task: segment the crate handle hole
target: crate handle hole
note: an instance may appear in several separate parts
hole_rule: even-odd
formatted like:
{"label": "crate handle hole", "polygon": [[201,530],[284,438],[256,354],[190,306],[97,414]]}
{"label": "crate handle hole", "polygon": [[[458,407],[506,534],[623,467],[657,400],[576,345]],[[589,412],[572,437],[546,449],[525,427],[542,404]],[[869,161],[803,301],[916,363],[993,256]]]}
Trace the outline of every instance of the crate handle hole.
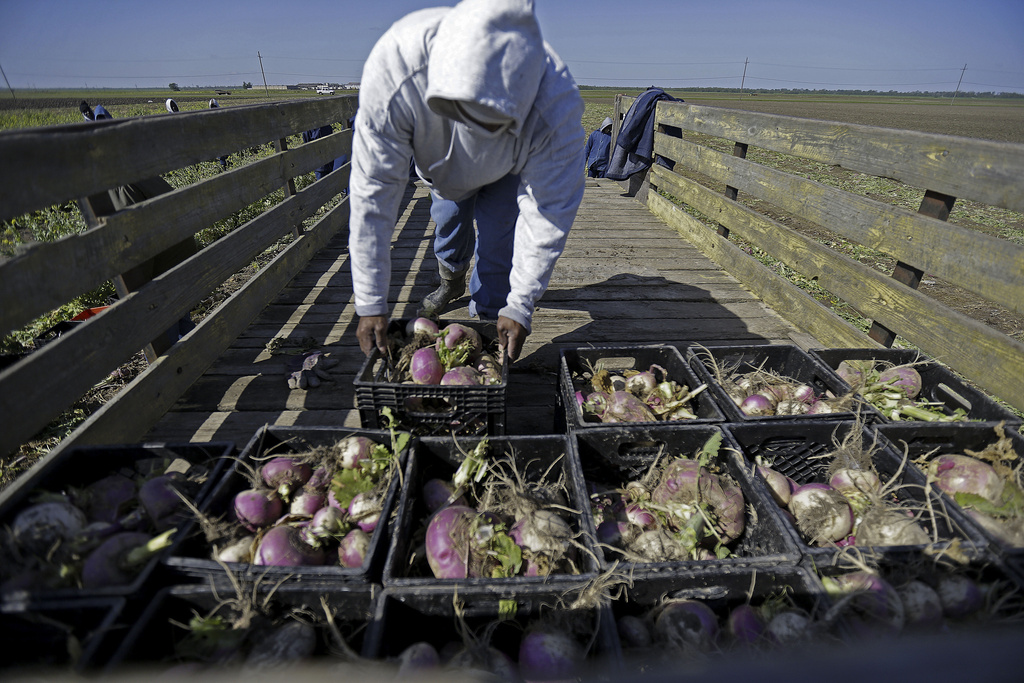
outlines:
{"label": "crate handle hole", "polygon": [[957,404],[969,413],[971,410],[972,406],[971,402],[962,395],[954,390],[945,383],[939,383],[936,387],[936,395],[945,397],[948,400]]}

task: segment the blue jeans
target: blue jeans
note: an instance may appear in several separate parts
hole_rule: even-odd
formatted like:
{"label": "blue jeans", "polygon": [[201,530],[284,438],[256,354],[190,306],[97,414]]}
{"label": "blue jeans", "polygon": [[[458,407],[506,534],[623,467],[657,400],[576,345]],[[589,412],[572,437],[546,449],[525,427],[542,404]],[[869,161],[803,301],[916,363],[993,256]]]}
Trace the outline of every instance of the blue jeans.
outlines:
{"label": "blue jeans", "polygon": [[[471,257],[475,257],[476,263],[470,282],[471,301],[469,307],[470,315],[495,320],[500,309],[504,307],[510,290],[509,277],[512,265],[515,225],[519,214],[517,200],[520,181],[519,176],[510,174],[491,184],[483,187],[466,199],[457,202],[444,199],[432,192],[431,216],[436,224],[434,244],[435,255],[441,265],[453,272],[464,271],[469,265]],[[477,226],[474,232],[474,218]]]}

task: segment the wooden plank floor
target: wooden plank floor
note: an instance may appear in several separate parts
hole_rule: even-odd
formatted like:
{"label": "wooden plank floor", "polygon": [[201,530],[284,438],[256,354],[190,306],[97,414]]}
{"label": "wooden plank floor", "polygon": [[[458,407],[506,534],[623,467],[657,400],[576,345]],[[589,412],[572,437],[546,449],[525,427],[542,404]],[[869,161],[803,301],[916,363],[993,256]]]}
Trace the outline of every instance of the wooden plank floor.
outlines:
{"label": "wooden plank floor", "polygon": [[[811,346],[814,340],[799,332],[634,199],[625,195],[618,182],[588,179],[584,199],[547,293],[537,305],[532,333],[511,373],[506,403],[506,434],[544,434],[553,431],[560,347],[668,342],[682,349],[693,343],[708,345],[784,343]],[[365,360],[357,344],[346,232],[324,248],[231,347],[177,403],[146,437],[152,442],[233,441],[241,448],[263,424],[360,427],[358,411],[354,410],[354,379]],[[395,317],[413,316],[420,300],[436,286],[438,278],[431,245],[433,229],[429,216],[429,194],[423,187],[409,185],[394,237],[391,299]],[[309,337],[342,361],[333,371],[334,380],[309,391],[287,389],[284,366],[287,356],[269,354],[265,347],[275,336],[298,340]],[[467,296],[442,317],[448,320],[468,319]]]}

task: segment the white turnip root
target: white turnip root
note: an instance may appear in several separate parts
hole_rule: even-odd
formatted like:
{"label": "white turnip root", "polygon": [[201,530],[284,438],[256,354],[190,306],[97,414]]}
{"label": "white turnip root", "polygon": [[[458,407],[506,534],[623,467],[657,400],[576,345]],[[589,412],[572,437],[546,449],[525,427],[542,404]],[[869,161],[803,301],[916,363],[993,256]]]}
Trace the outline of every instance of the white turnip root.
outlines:
{"label": "white turnip root", "polygon": [[812,622],[809,616],[802,612],[790,609],[776,613],[765,626],[765,634],[772,642],[783,644],[797,642],[803,640],[809,636]]}
{"label": "white turnip root", "polygon": [[515,522],[509,531],[509,535],[523,551],[527,565],[525,574],[529,576],[542,576],[550,574],[552,569],[571,546],[571,541],[574,534],[568,523],[558,514],[550,510],[539,509],[522,516]]}
{"label": "white turnip root", "polygon": [[849,409],[853,401],[853,392],[840,396],[834,396],[831,392],[765,368],[768,359],[763,360],[759,367],[745,371],[740,368],[752,367],[752,363],[741,360],[730,362],[719,361],[711,350],[700,346],[695,355],[702,361],[717,383],[743,415],[753,418],[776,416],[821,415]]}
{"label": "white turnip root", "polygon": [[68,501],[61,500],[38,503],[25,508],[16,514],[11,527],[12,539],[29,553],[43,554],[50,550],[57,543],[69,541],[85,527],[88,522],[85,513]]}
{"label": "white turnip root", "polygon": [[398,658],[398,670],[396,674],[397,678],[419,677],[439,669],[441,665],[440,655],[433,645],[425,641],[419,641],[408,646],[401,652]]}
{"label": "white turnip root", "polygon": [[579,674],[586,653],[570,632],[544,625],[530,627],[521,639],[518,655],[518,665],[520,673],[525,680],[533,681],[572,680]]}
{"label": "white turnip root", "polygon": [[941,599],[937,591],[922,581],[915,579],[898,588],[897,592],[904,607],[906,626],[929,630],[936,630],[943,624],[943,607]]}
{"label": "white turnip root", "polygon": [[824,484],[811,483],[799,487],[793,492],[790,500],[789,509],[796,519],[797,525],[801,532],[812,544],[827,545],[841,540],[850,534],[853,529],[854,521],[853,511],[847,500],[839,492]]}
{"label": "white turnip root", "polygon": [[905,610],[898,594],[891,584],[876,572],[867,570],[858,570],[832,577],[822,577],[822,582],[828,594],[834,598],[836,602],[832,609],[841,611],[854,632],[858,635],[876,637],[899,634],[905,626]]}
{"label": "white turnip root", "polygon": [[141,532],[120,532],[108,538],[87,556],[83,564],[81,577],[83,588],[91,589],[125,585],[130,583],[146,563],[156,554],[169,545],[173,529],[155,537]]}
{"label": "white turnip root", "polygon": [[339,564],[344,567],[357,568],[364,566],[371,542],[371,536],[360,528],[353,529],[340,540],[338,550]]}
{"label": "white turnip root", "polygon": [[688,599],[667,601],[660,609],[654,619],[654,635],[656,642],[668,647],[686,652],[692,649],[699,651],[707,651],[717,642],[719,630],[717,615],[702,601]]}
{"label": "white turnip root", "polygon": [[642,480],[626,482],[623,487],[615,492],[614,501],[607,506],[592,498],[592,504],[598,502],[600,509],[594,509],[601,535],[600,542],[615,547],[633,561],[657,562],[704,558],[709,555],[723,557],[729,553],[728,546],[742,536],[746,522],[746,505],[742,490],[726,472],[720,471],[716,462],[722,437],[720,433],[714,433],[693,458],[680,456],[671,458],[663,464],[658,463]]}
{"label": "white turnip root", "polygon": [[865,511],[856,529],[856,541],[858,546],[882,546],[925,545],[932,540],[913,514],[909,514],[907,510],[895,507],[873,506]]}
{"label": "white turnip root", "polygon": [[244,668],[260,671],[309,659],[313,656],[317,645],[317,631],[313,625],[295,620],[292,620],[274,628],[257,631],[249,643],[249,653],[244,662]]}
{"label": "white turnip root", "polygon": [[693,400],[707,388],[703,385],[692,389],[688,386],[669,377],[665,369],[658,365],[652,365],[646,370],[625,370],[622,375],[612,374],[599,361],[596,368],[592,368],[581,376],[573,376],[573,386],[580,398],[586,396],[586,400],[578,401],[584,421],[613,423],[691,420],[697,418]]}
{"label": "white turnip root", "polygon": [[795,482],[787,476],[780,472],[770,467],[764,465],[758,464],[755,469],[764,479],[774,500],[781,506],[785,507],[789,505],[793,489],[795,488]]}

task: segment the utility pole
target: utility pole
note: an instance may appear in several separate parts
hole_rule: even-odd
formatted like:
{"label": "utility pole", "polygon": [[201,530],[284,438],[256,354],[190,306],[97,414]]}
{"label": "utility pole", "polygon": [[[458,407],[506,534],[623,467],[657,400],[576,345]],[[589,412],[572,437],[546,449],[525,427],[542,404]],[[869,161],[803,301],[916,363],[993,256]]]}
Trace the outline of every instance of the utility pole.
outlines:
{"label": "utility pole", "polygon": [[265,87],[265,92],[267,97],[269,98],[269,91],[266,80],[265,73],[263,67],[262,60],[259,50],[258,52],[258,57],[260,62],[261,70],[261,74],[262,74]]}
{"label": "utility pole", "polygon": [[0,74],[2,74],[6,84],[11,93],[14,100],[16,100],[16,96],[13,89],[10,85],[5,73],[0,65]]}
{"label": "utility pole", "polygon": [[745,58],[743,73],[743,75],[741,79],[741,83],[740,94],[742,94],[744,89],[745,77],[748,62],[748,58]]}
{"label": "utility pole", "polygon": [[967,66],[966,62],[961,72],[960,78],[957,85],[956,89],[950,103],[951,107],[955,99],[955,98],[958,93],[961,82],[962,84],[962,79]]}

